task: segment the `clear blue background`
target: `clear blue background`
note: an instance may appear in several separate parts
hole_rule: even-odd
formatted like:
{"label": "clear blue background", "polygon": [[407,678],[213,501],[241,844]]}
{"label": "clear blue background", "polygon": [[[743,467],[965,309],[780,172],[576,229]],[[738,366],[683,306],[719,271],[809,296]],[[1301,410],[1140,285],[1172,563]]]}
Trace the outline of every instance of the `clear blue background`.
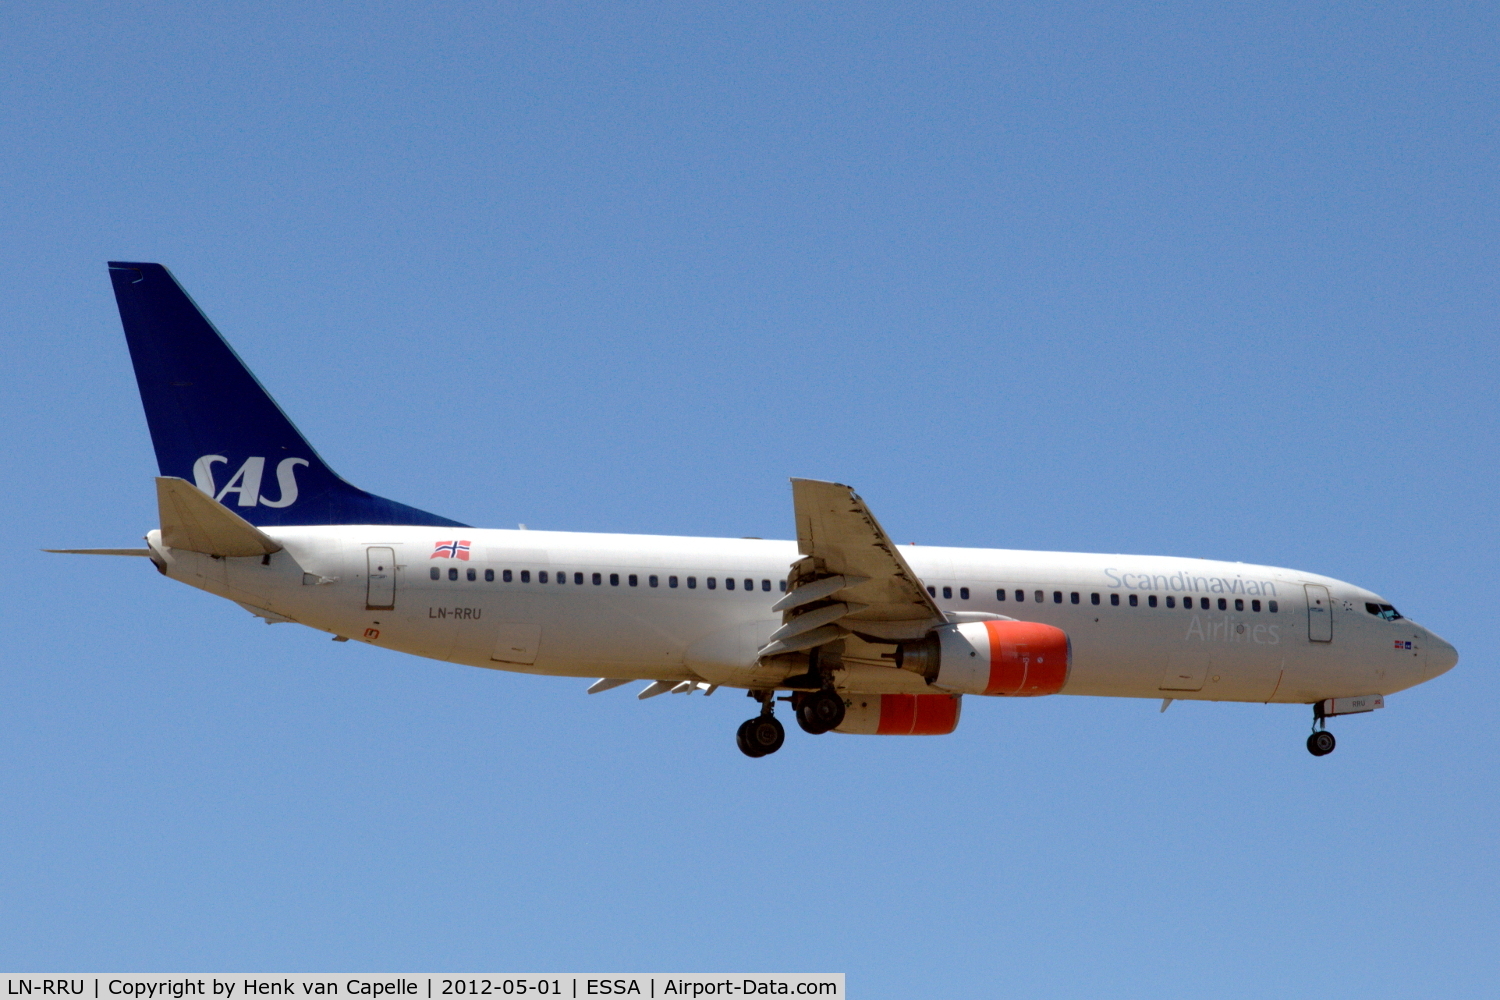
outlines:
{"label": "clear blue background", "polygon": [[[855,997],[1491,996],[1500,968],[1496,684],[1497,14],[1495,6],[1295,3],[1128,5],[12,4],[0,29],[0,220],[4,258],[3,658],[0,682],[0,967],[16,970],[846,970]],[[104,268],[111,257],[169,265],[336,469],[364,488],[477,525],[788,538],[791,475],[853,483],[901,542],[1205,556],[1305,568],[1369,586],[1461,649],[1459,668],[1368,715],[1336,721],[1337,753],[1308,756],[1306,707],[1058,699],[972,701],[951,738],[792,737],[775,758],[745,760],[731,735],[751,706],[734,692],[636,702],[628,688],[588,698],[583,683],[457,668],[258,621],[233,605],[159,578],[145,562],[41,555],[40,546],[133,545],[154,522],[154,462]]]}

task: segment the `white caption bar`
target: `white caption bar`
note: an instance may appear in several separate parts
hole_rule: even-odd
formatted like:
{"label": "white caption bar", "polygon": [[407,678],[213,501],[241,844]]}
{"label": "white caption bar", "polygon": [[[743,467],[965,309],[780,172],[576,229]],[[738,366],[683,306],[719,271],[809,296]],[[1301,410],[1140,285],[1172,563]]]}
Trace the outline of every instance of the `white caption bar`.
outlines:
{"label": "white caption bar", "polygon": [[254,1000],[269,997],[298,997],[413,998],[417,1000],[450,1000],[456,998],[562,997],[567,999],[594,997],[639,998],[767,997],[771,996],[845,998],[845,974],[698,973],[688,974],[595,973],[499,974],[236,974],[76,974],[0,975],[5,984],[3,1000],[18,997],[55,1000],[82,998],[89,1000],[182,1000],[199,997],[223,1000]]}

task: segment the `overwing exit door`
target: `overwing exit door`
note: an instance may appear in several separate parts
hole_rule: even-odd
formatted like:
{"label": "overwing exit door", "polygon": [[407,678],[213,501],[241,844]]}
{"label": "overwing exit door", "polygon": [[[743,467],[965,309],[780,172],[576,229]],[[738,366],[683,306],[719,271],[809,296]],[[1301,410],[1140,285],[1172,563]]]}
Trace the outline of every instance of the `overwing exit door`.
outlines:
{"label": "overwing exit door", "polygon": [[392,547],[368,547],[367,552],[367,610],[387,610],[394,608],[395,582],[395,555]]}
{"label": "overwing exit door", "polygon": [[1332,642],[1332,606],[1328,589],[1321,585],[1307,584],[1305,590],[1307,599],[1309,639],[1314,642]]}

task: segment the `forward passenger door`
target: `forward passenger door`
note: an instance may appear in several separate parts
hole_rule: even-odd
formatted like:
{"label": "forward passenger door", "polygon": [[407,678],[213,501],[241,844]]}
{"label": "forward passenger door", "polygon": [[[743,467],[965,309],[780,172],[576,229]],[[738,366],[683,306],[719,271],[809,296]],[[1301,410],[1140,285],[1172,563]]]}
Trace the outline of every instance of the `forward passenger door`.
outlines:
{"label": "forward passenger door", "polygon": [[1307,584],[1305,588],[1307,600],[1309,640],[1313,642],[1331,642],[1333,636],[1332,627],[1332,607],[1331,600],[1327,586]]}

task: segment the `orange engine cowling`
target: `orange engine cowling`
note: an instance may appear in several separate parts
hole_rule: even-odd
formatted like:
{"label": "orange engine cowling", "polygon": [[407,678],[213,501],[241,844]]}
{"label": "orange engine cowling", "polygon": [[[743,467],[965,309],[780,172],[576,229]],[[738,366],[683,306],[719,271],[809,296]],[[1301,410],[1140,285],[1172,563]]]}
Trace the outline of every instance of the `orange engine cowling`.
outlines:
{"label": "orange engine cowling", "polygon": [[899,648],[898,665],[921,675],[933,686],[950,691],[987,695],[1034,696],[1058,693],[1066,684],[1070,670],[1071,644],[1065,631],[1042,623],[1005,620],[972,622],[938,628],[919,643],[905,644]]}
{"label": "orange engine cowling", "polygon": [[844,733],[880,735],[945,735],[953,732],[958,724],[961,707],[961,694],[880,694],[866,695],[845,695],[846,709],[844,720],[835,731]]}

